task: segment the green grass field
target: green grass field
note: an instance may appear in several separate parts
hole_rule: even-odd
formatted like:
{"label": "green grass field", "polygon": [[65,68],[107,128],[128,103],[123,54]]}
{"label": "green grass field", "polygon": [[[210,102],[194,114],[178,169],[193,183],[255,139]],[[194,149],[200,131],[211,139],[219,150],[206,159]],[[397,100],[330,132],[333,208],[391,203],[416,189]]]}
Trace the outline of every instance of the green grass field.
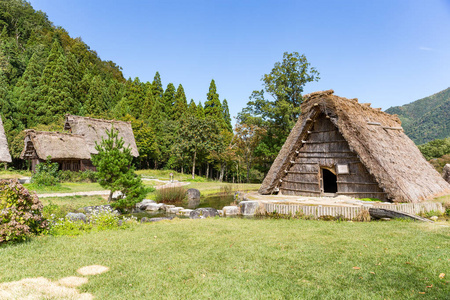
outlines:
{"label": "green grass field", "polygon": [[[200,220],[178,219],[163,222],[137,225],[132,229],[97,232],[74,237],[39,237],[25,243],[0,247],[0,282],[16,281],[25,278],[42,276],[54,281],[67,276],[77,276],[76,270],[81,267],[94,264],[110,267],[110,271],[101,275],[89,276],[89,282],[77,289],[92,294],[98,299],[317,299],[447,299],[450,291],[450,229],[439,225],[397,221],[360,223],[293,220],[217,218]],[[438,278],[441,273],[447,274],[443,279]]]}

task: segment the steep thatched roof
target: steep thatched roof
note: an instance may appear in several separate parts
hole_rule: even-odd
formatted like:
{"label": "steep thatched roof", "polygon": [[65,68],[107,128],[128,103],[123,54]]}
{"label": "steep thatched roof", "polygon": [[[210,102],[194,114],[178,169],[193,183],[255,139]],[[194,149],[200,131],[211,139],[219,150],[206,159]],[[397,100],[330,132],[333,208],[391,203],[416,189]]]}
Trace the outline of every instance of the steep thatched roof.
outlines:
{"label": "steep thatched roof", "polygon": [[[83,136],[79,135],[56,132],[49,132],[30,130],[26,130],[25,145],[20,157],[23,159],[30,158],[31,152],[35,151],[37,158],[44,160],[49,156],[53,159],[91,159],[90,153],[87,147]],[[32,147],[28,144],[32,142]]]}
{"label": "steep thatched roof", "polygon": [[347,99],[333,95],[334,91],[315,92],[305,96],[301,108],[302,113],[263,182],[259,192],[263,194],[271,193],[295,154],[295,150],[301,147],[302,141],[306,137],[308,124],[321,113],[328,115],[331,121],[347,141],[351,150],[355,153],[368,170],[374,177],[380,186],[387,194],[389,199],[399,202],[418,202],[437,194],[444,193],[450,193],[450,186],[424,158],[416,146],[403,132],[399,118],[376,109],[371,108],[370,104],[358,103],[358,99]]}
{"label": "steep thatched roof", "polygon": [[3,125],[1,117],[0,118],[0,162],[12,162],[8,147],[6,136]]}
{"label": "steep thatched roof", "polygon": [[93,118],[70,115],[65,115],[65,129],[70,131],[75,134],[82,135],[85,137],[86,143],[90,153],[97,154],[95,147],[95,142],[100,143],[103,138],[107,139],[106,130],[111,130],[111,126],[119,132],[119,137],[123,138],[125,146],[129,146],[131,149],[131,153],[134,157],[138,157],[139,153],[136,144],[135,139],[131,125],[131,122],[127,122],[112,120],[93,119]]}

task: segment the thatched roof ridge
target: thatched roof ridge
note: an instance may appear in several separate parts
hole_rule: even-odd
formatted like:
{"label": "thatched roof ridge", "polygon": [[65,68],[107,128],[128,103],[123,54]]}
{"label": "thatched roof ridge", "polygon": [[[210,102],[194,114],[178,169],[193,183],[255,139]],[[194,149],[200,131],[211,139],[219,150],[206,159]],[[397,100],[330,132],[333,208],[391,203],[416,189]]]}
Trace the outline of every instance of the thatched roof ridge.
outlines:
{"label": "thatched roof ridge", "polygon": [[351,150],[356,153],[361,161],[375,178],[379,185],[387,194],[390,199],[399,202],[418,202],[437,194],[450,192],[450,185],[444,181],[437,171],[427,162],[413,142],[408,138],[401,127],[401,123],[398,117],[370,107],[370,104],[360,104],[357,99],[347,99],[333,95],[333,90],[308,94],[304,96],[304,101],[301,106],[302,113],[267,175],[260,189],[260,193],[265,194],[271,193],[287,167],[296,150],[301,147],[302,139],[306,138],[306,124],[322,113],[327,115],[348,143]]}
{"label": "thatched roof ridge", "polygon": [[82,135],[85,137],[87,146],[91,154],[95,154],[99,153],[95,149],[95,142],[100,143],[103,138],[107,139],[106,131],[111,129],[113,126],[119,133],[119,137],[123,138],[125,146],[129,146],[131,149],[131,153],[134,157],[138,157],[139,155],[135,139],[131,125],[131,122],[127,122],[114,120],[109,120],[97,119],[66,114],[65,119],[65,129],[68,130],[70,129],[72,133]]}
{"label": "thatched roof ridge", "polygon": [[0,162],[12,162],[11,157],[8,146],[7,141],[6,135],[4,130],[3,123],[1,117],[0,118]]}
{"label": "thatched roof ridge", "polygon": [[91,155],[86,145],[84,137],[80,135],[56,132],[52,132],[29,130],[25,130],[26,135],[25,140],[25,146],[20,157],[24,160],[28,141],[32,142],[38,158],[44,160],[49,156],[53,159],[91,159]]}

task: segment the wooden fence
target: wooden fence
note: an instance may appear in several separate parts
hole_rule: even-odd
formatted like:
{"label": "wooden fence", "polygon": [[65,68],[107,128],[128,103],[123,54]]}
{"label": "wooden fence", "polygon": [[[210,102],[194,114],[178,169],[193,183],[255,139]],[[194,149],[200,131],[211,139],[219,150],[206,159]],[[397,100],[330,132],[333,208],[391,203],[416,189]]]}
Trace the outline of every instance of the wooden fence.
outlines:
{"label": "wooden fence", "polygon": [[276,212],[280,214],[286,215],[290,214],[293,215],[299,212],[306,216],[312,216],[316,218],[323,216],[342,216],[347,219],[355,219],[362,209],[368,209],[372,207],[388,209],[413,214],[418,214],[433,211],[438,211],[443,213],[445,211],[441,203],[416,203],[394,204],[367,205],[360,207],[320,206],[296,204],[291,203],[287,204],[273,203],[264,203],[265,212],[271,213]]}

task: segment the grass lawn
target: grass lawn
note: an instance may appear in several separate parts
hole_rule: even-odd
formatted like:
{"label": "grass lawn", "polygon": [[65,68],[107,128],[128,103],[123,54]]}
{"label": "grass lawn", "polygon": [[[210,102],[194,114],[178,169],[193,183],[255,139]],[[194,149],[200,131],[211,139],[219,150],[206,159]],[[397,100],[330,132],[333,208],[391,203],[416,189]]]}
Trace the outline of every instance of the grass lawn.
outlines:
{"label": "grass lawn", "polygon": [[87,183],[79,182],[75,183],[71,182],[63,182],[59,186],[39,187],[35,187],[30,184],[24,184],[25,187],[31,191],[34,191],[39,194],[63,193],[81,192],[92,191],[98,191],[105,190],[97,183]]}
{"label": "grass lawn", "polygon": [[0,172],[0,179],[16,179],[26,177],[30,177],[31,175],[31,171],[19,170],[3,170],[1,171]]}
{"label": "grass lawn", "polygon": [[[74,237],[55,237],[49,236],[34,238],[29,242],[0,248],[0,282],[14,281],[26,278],[43,276],[53,281],[69,276],[80,276],[75,271],[81,267],[91,265],[102,265],[110,268],[110,272],[88,277],[90,281],[77,289],[92,294],[98,299],[299,299],[447,299],[450,291],[450,229],[439,225],[397,221],[360,223],[294,220],[219,218],[198,220],[181,219],[137,225],[131,229],[97,232]],[[440,273],[446,274],[443,279],[438,278]]]}

